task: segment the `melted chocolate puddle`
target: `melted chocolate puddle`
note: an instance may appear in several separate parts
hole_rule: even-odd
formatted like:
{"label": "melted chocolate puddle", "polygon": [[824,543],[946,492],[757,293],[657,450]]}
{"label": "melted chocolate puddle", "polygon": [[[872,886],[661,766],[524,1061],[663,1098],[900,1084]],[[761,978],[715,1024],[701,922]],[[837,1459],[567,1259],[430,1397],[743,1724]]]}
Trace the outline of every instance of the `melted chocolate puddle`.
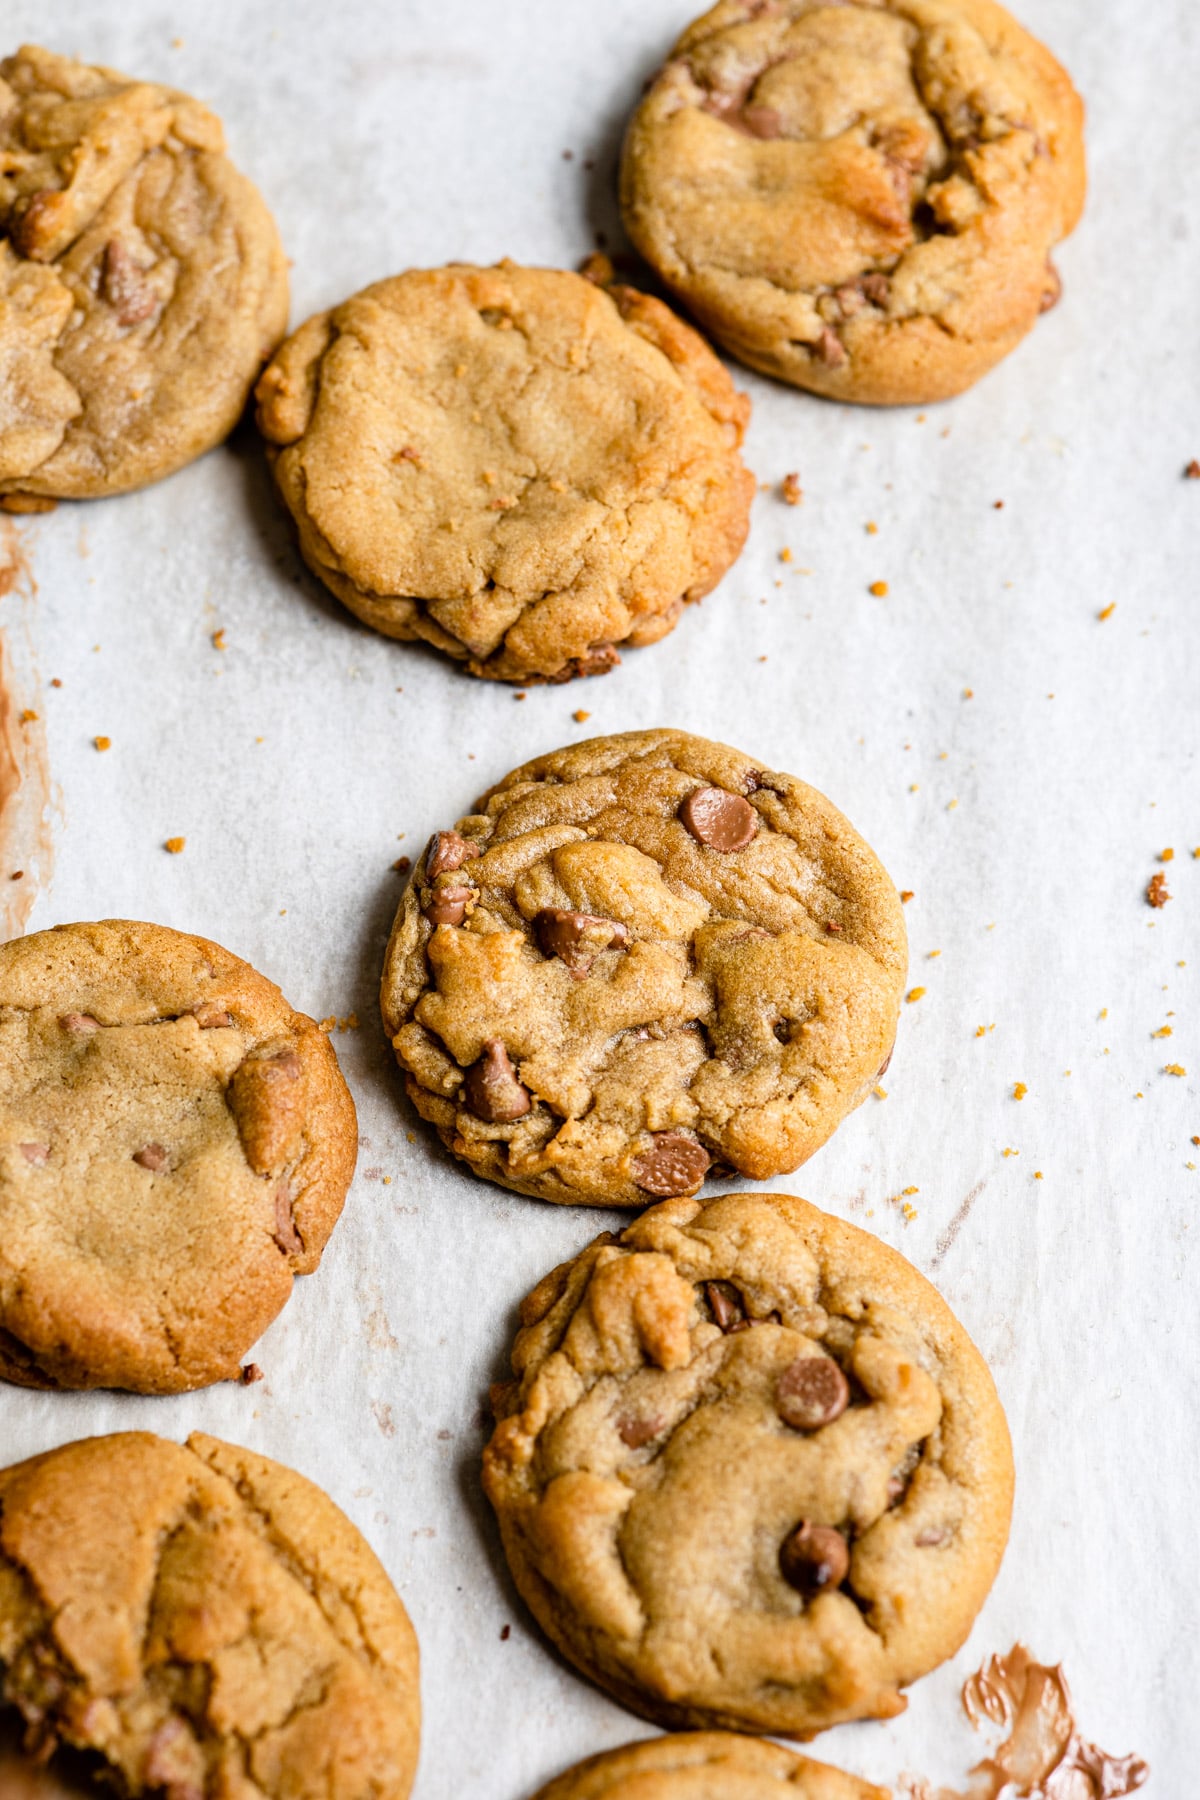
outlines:
{"label": "melted chocolate puddle", "polygon": [[37,589],[21,529],[7,519],[0,519],[0,940],[22,934],[42,880],[48,875],[52,846],[47,814],[51,796],[46,739],[32,645],[31,616]]}
{"label": "melted chocolate puddle", "polygon": [[1148,1766],[1138,1757],[1112,1757],[1079,1735],[1070,1694],[1061,1665],[1041,1665],[1019,1643],[1005,1656],[995,1655],[963,1685],[961,1704],[974,1727],[990,1724],[1008,1734],[999,1747],[971,1770],[966,1790],[933,1789],[927,1781],[908,1779],[909,1800],[1119,1800],[1141,1788],[1149,1774]]}

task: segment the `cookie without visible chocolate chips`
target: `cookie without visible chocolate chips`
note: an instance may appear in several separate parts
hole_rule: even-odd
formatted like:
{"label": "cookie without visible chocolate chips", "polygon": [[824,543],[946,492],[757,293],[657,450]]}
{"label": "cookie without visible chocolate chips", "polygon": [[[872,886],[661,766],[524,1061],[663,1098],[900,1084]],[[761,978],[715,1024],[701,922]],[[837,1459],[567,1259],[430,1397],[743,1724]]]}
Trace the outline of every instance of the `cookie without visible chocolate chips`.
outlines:
{"label": "cookie without visible chocolate chips", "polygon": [[[493,1394],[499,1422],[484,1457],[484,1478],[517,1587],[547,1636],[582,1672],[632,1710],[670,1728],[725,1727],[805,1738],[842,1721],[895,1715],[906,1705],[900,1690],[953,1654],[965,1638],[998,1570],[1010,1523],[1013,1471],[1006,1420],[983,1360],[936,1290],[892,1248],[794,1197],[738,1194],[704,1205],[694,1199],[666,1201],[549,1274],[523,1303],[510,1383]],[[838,1374],[823,1410],[799,1422],[790,1410],[800,1368],[830,1361]]]}
{"label": "cookie without visible chocolate chips", "polygon": [[59,1747],[87,1753],[128,1800],[164,1795],[170,1800],[405,1800],[411,1790],[419,1739],[418,1647],[408,1616],[378,1560],[353,1525],[321,1490],[282,1465],[198,1433],[181,1446],[143,1432],[78,1441],[0,1472],[0,1700],[24,1716],[28,1752],[46,1756]]}
{"label": "cookie without visible chocolate chips", "polygon": [[754,480],[737,453],[750,408],[704,341],[660,302],[619,285],[607,291],[579,275],[505,264],[490,269],[458,265],[383,280],[308,322],[286,342],[258,384],[259,422],[306,561],[352,612],[389,637],[424,640],[480,676],[533,683],[603,672],[619,660],[617,644],[647,645],[671,631],[684,604],[708,594],[738,555],[746,537]]}
{"label": "cookie without visible chocolate chips", "polygon": [[533,1800],[891,1800],[888,1791],[772,1743],[724,1732],[678,1733],[626,1746],[588,1759],[543,1788]]}
{"label": "cookie without visible chocolate chips", "polygon": [[274,222],[257,191],[226,157],[221,123],[204,105],[176,91],[28,46],[0,63],[0,505],[27,511],[39,498],[92,497],[136,488],[170,474],[228,436],[245,405],[257,372],[287,329],[287,267]]}
{"label": "cookie without visible chocolate chips", "polygon": [[959,393],[1013,349],[1060,293],[1049,252],[1077,224],[1085,192],[1082,104],[1062,67],[1003,8],[989,0],[723,0],[686,30],[630,122],[620,181],[626,226],[637,247],[716,339],[749,366],[829,397],[877,404],[924,403]]}
{"label": "cookie without visible chocolate chips", "polygon": [[538,759],[506,777],[455,830],[437,833],[399,907],[381,985],[384,1019],[417,1109],[475,1172],[516,1190],[556,1201],[633,1206],[697,1190],[710,1168],[764,1179],[800,1166],[871,1089],[893,1044],[906,964],[905,934],[898,894],[870,849],[825,798],[792,776],[766,771],[736,750],[676,731],[658,730],[594,739]]}
{"label": "cookie without visible chocolate chips", "polygon": [[115,1387],[173,1393],[236,1376],[244,1353],[286,1303],[296,1274],[314,1270],[343,1205],[356,1157],[356,1112],[327,1037],[248,964],[211,942],[148,923],[110,921],[62,926],[0,945],[0,1377],[34,1387]]}

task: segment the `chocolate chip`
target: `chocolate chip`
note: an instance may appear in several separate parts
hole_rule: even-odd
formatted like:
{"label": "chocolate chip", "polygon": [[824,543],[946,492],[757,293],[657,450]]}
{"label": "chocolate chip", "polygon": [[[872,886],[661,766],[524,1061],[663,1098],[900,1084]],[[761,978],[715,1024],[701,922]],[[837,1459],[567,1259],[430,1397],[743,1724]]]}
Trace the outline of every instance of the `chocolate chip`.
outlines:
{"label": "chocolate chip", "polygon": [[467,887],[454,886],[435,890],[429,901],[422,909],[426,918],[435,926],[444,925],[459,926],[465,918],[467,905],[474,897],[474,890]]}
{"label": "chocolate chip", "polygon": [[815,353],[822,362],[831,367],[838,367],[844,365],[848,359],[846,350],[837,334],[831,328],[825,327],[815,345]]}
{"label": "chocolate chip", "polygon": [[100,1028],[99,1021],[89,1014],[74,1012],[60,1016],[59,1025],[66,1031],[79,1034],[92,1032]]}
{"label": "chocolate chip", "polygon": [[693,837],[701,844],[723,853],[731,853],[745,848],[752,841],[757,829],[757,816],[746,799],[721,788],[698,788],[686,797],[679,809],[679,818]]}
{"label": "chocolate chip", "polygon": [[709,1154],[698,1141],[680,1132],[668,1131],[653,1134],[651,1147],[634,1159],[633,1176],[636,1186],[661,1198],[687,1195],[695,1192],[702,1182],[711,1162]]}
{"label": "chocolate chip", "polygon": [[849,1388],[843,1372],[833,1359],[824,1355],[798,1357],[782,1371],[776,1385],[776,1409],[782,1422],[796,1430],[814,1431],[836,1420],[845,1410],[849,1400]]}
{"label": "chocolate chip", "polygon": [[947,1541],[951,1534],[947,1526],[929,1528],[921,1532],[914,1541],[917,1547],[938,1547]]}
{"label": "chocolate chip", "polygon": [[467,861],[477,858],[480,854],[479,845],[451,830],[436,832],[431,839],[426,854],[425,880],[431,884],[441,873],[457,871]]}
{"label": "chocolate chip", "polygon": [[880,308],[886,307],[890,297],[890,283],[887,277],[880,273],[871,273],[860,277],[859,286],[865,299]]}
{"label": "chocolate chip", "polygon": [[22,1142],[19,1147],[22,1154],[27,1162],[35,1166],[44,1165],[48,1158],[49,1152],[49,1146],[38,1142]]}
{"label": "chocolate chip", "polygon": [[285,1180],[276,1184],[274,1195],[275,1217],[274,1243],[287,1256],[302,1250],[303,1244],[296,1228],[293,1207],[293,1198],[289,1184]]}
{"label": "chocolate chip", "polygon": [[167,1151],[161,1144],[152,1142],[144,1146],[132,1155],[132,1160],[138,1165],[152,1172],[159,1172],[167,1165],[168,1159]]}
{"label": "chocolate chip", "polygon": [[630,936],[624,925],[598,916],[552,907],[540,909],[533,921],[539,945],[547,957],[558,956],[575,979],[583,979],[588,974],[597,955],[605,948],[625,948]]}
{"label": "chocolate chip", "polygon": [[224,1028],[231,1028],[234,1023],[232,1016],[220,1003],[213,1001],[203,1002],[192,1009],[192,1014],[201,1030]]}
{"label": "chocolate chip", "polygon": [[623,1443],[632,1449],[640,1448],[655,1438],[662,1431],[665,1421],[659,1416],[640,1417],[630,1414],[620,1414],[616,1422],[617,1432]]}
{"label": "chocolate chip", "polygon": [[264,1375],[260,1366],[254,1362],[249,1362],[240,1369],[240,1380],[242,1385],[247,1386],[256,1384],[264,1379]]}
{"label": "chocolate chip", "polygon": [[128,326],[142,322],[151,317],[159,310],[161,302],[153,287],[144,280],[144,273],[118,238],[108,240],[103,254],[100,287],[101,295],[115,311],[118,324]]}
{"label": "chocolate chip", "polygon": [[746,1322],[739,1292],[729,1281],[711,1281],[705,1283],[705,1293],[715,1322],[724,1333],[728,1333],[737,1326]]}
{"label": "chocolate chip", "polygon": [[485,1042],[483,1056],[467,1070],[464,1086],[467,1105],[475,1116],[489,1123],[507,1123],[522,1117],[531,1110],[530,1094],[519,1081],[502,1039],[494,1038]]}
{"label": "chocolate chip", "polygon": [[780,1570],[785,1580],[806,1598],[812,1598],[826,1590],[840,1586],[849,1569],[849,1552],[844,1536],[834,1528],[804,1521],[800,1523],[788,1536],[781,1547],[779,1557]]}

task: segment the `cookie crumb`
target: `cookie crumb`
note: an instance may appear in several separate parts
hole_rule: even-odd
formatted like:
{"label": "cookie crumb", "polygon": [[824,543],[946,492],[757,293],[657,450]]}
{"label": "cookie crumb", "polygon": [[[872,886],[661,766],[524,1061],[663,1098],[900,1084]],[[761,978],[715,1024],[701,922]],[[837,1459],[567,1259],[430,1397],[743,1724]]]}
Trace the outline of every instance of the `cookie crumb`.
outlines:
{"label": "cookie crumb", "polygon": [[99,752],[105,752],[111,748],[111,738],[105,735],[100,735],[93,738],[94,748]]}
{"label": "cookie crumb", "polygon": [[1173,1028],[1168,1024],[1164,1024],[1162,1027],[1152,1032],[1151,1037],[1155,1039],[1160,1039],[1173,1036]]}
{"label": "cookie crumb", "polygon": [[1151,876],[1146,890],[1145,897],[1147,904],[1153,908],[1162,908],[1172,897],[1167,890],[1165,876],[1161,871]]}
{"label": "cookie crumb", "polygon": [[573,720],[578,723],[584,723],[592,716],[589,710],[577,709],[572,714]]}
{"label": "cookie crumb", "polygon": [[60,678],[52,678],[49,685],[53,688],[58,689],[62,688],[63,684]]}
{"label": "cookie crumb", "polygon": [[1193,458],[1187,464],[1184,471],[1184,478],[1191,480],[1200,480],[1200,460]]}
{"label": "cookie crumb", "polygon": [[878,525],[873,521],[868,521],[865,525],[865,533],[872,536],[878,534]]}
{"label": "cookie crumb", "polygon": [[1160,851],[1159,861],[1163,863],[1168,863],[1174,859],[1175,853],[1174,848],[1168,847]]}
{"label": "cookie crumb", "polygon": [[327,1034],[333,1031],[337,1023],[336,1015],[330,1015],[319,1021],[318,1026],[319,1031]]}
{"label": "cookie crumb", "polygon": [[527,697],[526,691],[519,691],[513,694],[514,701],[520,702],[525,700]]}
{"label": "cookie crumb", "polygon": [[240,1369],[240,1381],[242,1386],[250,1386],[262,1381],[265,1377],[261,1368],[256,1362],[249,1362]]}
{"label": "cookie crumb", "polygon": [[403,854],[393,862],[391,866],[394,871],[399,874],[405,874],[411,866],[411,858]]}
{"label": "cookie crumb", "polygon": [[186,844],[186,838],[182,836],[173,836],[164,841],[164,849],[172,855],[177,855],[183,852]]}
{"label": "cookie crumb", "polygon": [[914,890],[900,890],[899,897],[903,904],[907,904],[914,896]]}
{"label": "cookie crumb", "polygon": [[868,591],[875,597],[886,597],[889,591],[889,587],[887,582],[882,580],[878,580],[870,584]]}
{"label": "cookie crumb", "polygon": [[873,1089],[874,1096],[879,1100],[886,1100],[888,1091],[878,1084]]}
{"label": "cookie crumb", "polygon": [[1042,1171],[1035,1171],[1033,1178],[1040,1181],[1044,1178]]}
{"label": "cookie crumb", "polygon": [[18,722],[24,724],[39,721],[39,715],[35,710],[27,708],[21,711],[18,716]]}
{"label": "cookie crumb", "polygon": [[925,995],[926,991],[925,986],[915,986],[909,990],[906,996],[906,1002],[911,1004],[917,1002]]}
{"label": "cookie crumb", "polygon": [[1097,620],[1103,622],[1110,618],[1116,610],[1116,602],[1110,602],[1096,614]]}
{"label": "cookie crumb", "polygon": [[964,688],[962,692],[962,698],[965,700],[971,700],[974,696],[974,690],[970,688]]}
{"label": "cookie crumb", "polygon": [[220,652],[226,650],[226,633],[225,628],[220,628],[211,634],[211,641],[213,648]]}
{"label": "cookie crumb", "polygon": [[511,1634],[511,1625],[507,1623],[501,1628],[499,1635],[500,1641],[508,1641]]}
{"label": "cookie crumb", "polygon": [[1007,1146],[1002,1152],[1003,1157],[1007,1158],[1017,1156],[1020,1154],[1019,1150]]}
{"label": "cookie crumb", "polygon": [[784,477],[781,486],[782,497],[788,505],[796,506],[801,503],[803,495],[798,472],[788,472]]}
{"label": "cookie crumb", "polygon": [[1002,510],[1005,504],[1003,500],[997,500],[993,502],[993,509],[998,510]]}
{"label": "cookie crumb", "polygon": [[779,551],[779,560],[786,564],[792,562],[792,552],[789,547],[785,547]]}
{"label": "cookie crumb", "polygon": [[1163,1072],[1169,1075],[1177,1077],[1185,1077],[1187,1072],[1185,1067],[1177,1063],[1170,1063],[1164,1066]]}
{"label": "cookie crumb", "polygon": [[1017,1101],[1024,1100],[1028,1091],[1026,1084],[1018,1080],[1014,1085],[1012,1094],[1012,1098]]}

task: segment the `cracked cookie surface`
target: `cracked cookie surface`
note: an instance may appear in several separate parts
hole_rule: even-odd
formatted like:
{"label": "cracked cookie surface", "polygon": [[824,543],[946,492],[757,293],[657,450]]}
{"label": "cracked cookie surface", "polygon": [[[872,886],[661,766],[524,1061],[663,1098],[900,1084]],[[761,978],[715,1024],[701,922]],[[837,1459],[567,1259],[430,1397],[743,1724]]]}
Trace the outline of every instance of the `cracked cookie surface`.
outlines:
{"label": "cracked cookie surface", "polygon": [[859,1800],[891,1800],[886,1790],[775,1744],[724,1732],[678,1733],[599,1754],[569,1770],[538,1792],[533,1800],[782,1800]]}
{"label": "cracked cookie surface", "polygon": [[620,659],[615,646],[651,644],[672,629],[684,604],[708,594],[742,549],[755,482],[737,453],[750,408],[704,341],[659,301],[621,286],[606,291],[578,274],[502,264],[492,269],[458,265],[383,280],[308,322],[286,342],[258,384],[259,422],[306,562],[352,612],[389,637],[427,642],[479,676],[516,681],[558,681],[604,671]]}
{"label": "cracked cookie surface", "polygon": [[[522,1304],[511,1382],[493,1392],[498,1424],[484,1457],[484,1480],[518,1590],[551,1640],[585,1674],[632,1710],[671,1728],[725,1727],[807,1737],[836,1723],[903,1711],[901,1689],[952,1655],[965,1638],[998,1570],[1009,1527],[1013,1475],[1007,1425],[985,1363],[938,1293],[897,1251],[794,1197],[737,1195],[710,1203],[668,1200],[549,1274]],[[792,1409],[797,1389],[826,1396],[800,1423]]]}
{"label": "cracked cookie surface", "polygon": [[341,1210],[357,1156],[355,1110],[328,1038],[247,963],[207,940],[141,922],[107,921],[62,926],[0,945],[0,1377],[30,1386],[176,1392],[237,1376],[240,1358],[286,1303],[296,1274],[314,1270]]}
{"label": "cracked cookie surface", "polygon": [[893,1045],[906,964],[905,934],[898,894],[870,848],[824,797],[794,777],[765,770],[741,752],[674,730],[656,730],[594,739],[537,759],[505,778],[456,829],[436,834],[402,900],[389,942],[382,985],[383,1016],[417,1109],[475,1172],[516,1190],[556,1201],[634,1206],[698,1189],[709,1168],[764,1179],[799,1167],[870,1090]]}
{"label": "cracked cookie surface", "polygon": [[244,407],[257,372],[287,329],[287,269],[276,227],[258,192],[225,155],[221,123],[204,105],[174,90],[28,46],[0,62],[0,367],[6,396],[0,408],[0,499],[90,497],[137,488],[173,472],[228,436]]}
{"label": "cracked cookie surface", "polygon": [[878,404],[923,403],[961,392],[1013,349],[1060,293],[1049,252],[1078,222],[1085,190],[1081,103],[1062,67],[1000,6],[986,0],[723,0],[685,31],[629,124],[620,186],[626,226],[637,247],[716,339],[749,366],[829,397]]}
{"label": "cracked cookie surface", "polygon": [[416,1763],[420,1722],[417,1643],[407,1615],[383,1568],[357,1530],[322,1491],[283,1465],[197,1433],[182,1447],[146,1432],[80,1440],[0,1472],[0,1701],[20,1711],[29,1755],[48,1755],[58,1747],[85,1753],[128,1800],[150,1795],[186,1800],[407,1800]]}

